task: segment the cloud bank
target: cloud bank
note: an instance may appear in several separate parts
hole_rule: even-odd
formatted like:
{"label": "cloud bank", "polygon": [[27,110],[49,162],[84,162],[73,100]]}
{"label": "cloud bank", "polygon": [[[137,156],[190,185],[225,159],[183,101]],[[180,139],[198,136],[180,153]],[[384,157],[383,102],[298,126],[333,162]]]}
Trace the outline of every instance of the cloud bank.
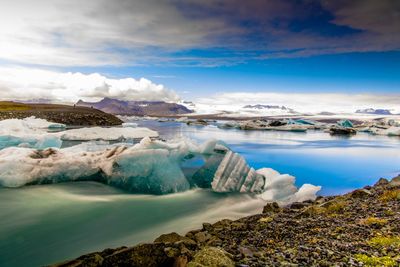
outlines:
{"label": "cloud bank", "polygon": [[316,113],[325,111],[329,112],[348,113],[354,113],[357,109],[374,108],[383,108],[392,110],[395,113],[400,113],[400,94],[386,95],[364,94],[319,93],[279,93],[257,92],[251,93],[237,92],[235,93],[224,93],[218,94],[209,98],[200,98],[195,101],[204,114],[209,109],[218,110],[235,111],[246,105],[263,104],[285,106],[299,112],[306,113]]}
{"label": "cloud bank", "polygon": [[132,78],[114,79],[106,77],[97,73],[88,74],[67,72],[65,73],[46,70],[26,68],[4,67],[0,67],[0,100],[18,100],[47,99],[56,102],[60,102],[73,103],[80,99],[88,101],[96,101],[104,97],[109,97],[124,100],[160,100],[170,102],[174,102],[179,101],[179,96],[172,90],[166,88],[160,84],[156,84],[149,80],[144,78],[136,79]]}

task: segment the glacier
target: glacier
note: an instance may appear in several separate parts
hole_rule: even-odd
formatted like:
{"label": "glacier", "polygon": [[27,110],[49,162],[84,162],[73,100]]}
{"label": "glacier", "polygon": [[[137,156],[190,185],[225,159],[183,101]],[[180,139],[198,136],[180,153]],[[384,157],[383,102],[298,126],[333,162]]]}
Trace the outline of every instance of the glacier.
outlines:
{"label": "glacier", "polygon": [[[232,192],[249,193],[256,195],[268,201],[277,200],[284,202],[317,198],[316,194],[321,187],[309,185],[304,185],[299,189],[294,185],[295,177],[285,174],[280,174],[274,170],[266,168],[256,170],[250,167],[242,156],[232,151],[221,142],[214,139],[209,140],[202,144],[198,144],[188,140],[177,140],[173,142],[166,142],[145,137],[139,143],[132,145],[121,143],[112,144],[102,141],[84,143],[67,148],[48,148],[43,150],[25,147],[10,147],[0,150],[0,187],[19,187],[27,185],[80,181],[96,181],[134,193],[165,194],[185,191],[195,187],[207,188],[217,193],[228,193]],[[185,162],[201,157],[204,162],[191,176],[185,170]]]}

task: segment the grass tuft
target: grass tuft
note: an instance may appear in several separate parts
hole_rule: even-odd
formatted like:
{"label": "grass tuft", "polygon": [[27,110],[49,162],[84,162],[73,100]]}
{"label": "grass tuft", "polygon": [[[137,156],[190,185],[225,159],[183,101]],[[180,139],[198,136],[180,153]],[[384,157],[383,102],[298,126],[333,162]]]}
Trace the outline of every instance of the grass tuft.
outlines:
{"label": "grass tuft", "polygon": [[0,111],[12,111],[27,110],[31,108],[27,105],[22,103],[18,103],[9,101],[0,101]]}

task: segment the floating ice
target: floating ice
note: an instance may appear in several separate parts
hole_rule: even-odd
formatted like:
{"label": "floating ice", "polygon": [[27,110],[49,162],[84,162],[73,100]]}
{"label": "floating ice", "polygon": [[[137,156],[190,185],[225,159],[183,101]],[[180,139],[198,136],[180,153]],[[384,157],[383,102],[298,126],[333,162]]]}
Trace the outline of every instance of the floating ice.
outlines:
{"label": "floating ice", "polygon": [[62,140],[74,141],[78,141],[101,140],[112,141],[132,139],[141,139],[145,137],[158,137],[158,132],[145,128],[140,127],[134,128],[120,128],[114,127],[110,128],[94,127],[89,128],[84,128],[68,130],[64,132],[61,136]]}
{"label": "floating ice", "polygon": [[29,117],[24,119],[12,119],[4,120],[0,121],[0,149],[11,146],[31,147],[32,148],[41,149],[51,147],[55,147],[57,148],[61,146],[61,140],[55,135],[47,132],[50,130],[56,128],[60,129],[66,126],[62,124],[57,124],[49,122],[43,119],[38,119],[34,117]]}
{"label": "floating ice", "polygon": [[[97,127],[66,130],[64,124],[53,123],[42,119],[38,119],[33,117],[22,119],[12,119],[0,121],[0,149],[12,146],[17,146],[29,148],[43,149],[52,147],[53,148],[60,148],[63,140],[66,141],[88,141],[95,140],[118,141],[122,141],[134,139],[139,140],[145,137],[158,137],[158,133],[147,128],[134,127],[133,123],[127,124],[125,128],[118,127],[106,128]],[[60,130],[55,133],[54,130]]]}
{"label": "floating ice", "polygon": [[22,119],[9,119],[0,121],[0,136],[8,136],[21,137],[34,136],[44,134],[51,128],[59,127],[61,128],[66,126],[62,124],[57,124],[33,117],[29,117]]}
{"label": "floating ice", "polygon": [[[310,185],[304,186],[298,191],[294,184],[294,177],[286,174],[282,175],[271,169],[264,168],[257,171],[249,167],[243,157],[231,151],[214,140],[210,140],[201,145],[185,140],[172,143],[168,143],[146,137],[139,143],[135,145],[119,144],[109,144],[103,141],[86,143],[68,148],[39,150],[30,148],[16,147],[11,147],[0,150],[0,186],[9,187],[18,187],[33,184],[56,183],[70,181],[98,181],[130,192],[141,193],[162,194],[185,191],[192,187],[210,188],[216,192],[231,192],[254,193],[266,200],[293,201],[314,198],[319,188]],[[192,157],[202,157],[206,160],[203,166],[197,169],[192,176],[185,175],[183,163]]]}
{"label": "floating ice", "polygon": [[213,180],[211,184],[213,190],[217,192],[261,192],[264,184],[264,176],[257,173],[254,169],[249,167],[243,157],[238,154],[231,151],[228,151],[220,164],[217,169]]}
{"label": "floating ice", "polygon": [[271,201],[275,200],[286,202],[300,202],[311,199],[311,200],[315,200],[316,194],[321,188],[320,186],[316,186],[308,184],[305,184],[299,189],[294,185],[295,181],[295,177],[287,174],[281,174],[275,170],[268,168],[263,168],[256,171],[261,174],[266,178],[264,186],[263,191],[260,195],[264,200]]}
{"label": "floating ice", "polygon": [[126,123],[122,123],[122,127],[128,127],[135,128],[139,125],[137,123],[131,122],[124,122]]}
{"label": "floating ice", "polygon": [[368,130],[373,134],[378,135],[396,136],[400,136],[400,127],[390,126],[392,127],[390,127],[386,129],[379,128],[373,127]]}
{"label": "floating ice", "polygon": [[26,148],[10,147],[0,151],[0,185],[6,187],[17,187],[30,184],[58,183],[68,181],[83,181],[87,180],[103,182],[132,192],[162,194],[183,191],[189,188],[189,183],[183,174],[175,155],[172,155],[167,149],[141,149],[141,146],[131,147],[118,146],[97,152],[87,152],[75,148],[38,150]]}
{"label": "floating ice", "polygon": [[353,123],[351,121],[347,120],[340,120],[342,121],[338,121],[337,124],[338,125],[345,128],[351,128],[353,127]]}

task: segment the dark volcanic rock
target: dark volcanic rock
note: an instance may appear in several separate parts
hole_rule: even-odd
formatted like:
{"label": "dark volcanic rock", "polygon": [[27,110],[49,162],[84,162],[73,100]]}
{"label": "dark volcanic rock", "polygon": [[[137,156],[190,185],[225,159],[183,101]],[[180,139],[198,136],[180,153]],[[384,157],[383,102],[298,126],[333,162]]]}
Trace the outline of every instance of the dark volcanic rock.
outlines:
{"label": "dark volcanic rock", "polygon": [[274,202],[270,203],[268,203],[268,204],[264,206],[262,213],[276,212],[280,211],[280,207],[279,207],[278,203]]}
{"label": "dark volcanic rock", "polygon": [[350,193],[350,196],[354,198],[362,198],[367,197],[373,194],[368,190],[366,189],[358,189]]}
{"label": "dark volcanic rock", "polygon": [[333,135],[353,135],[357,133],[356,130],[355,130],[351,128],[337,127],[333,127],[328,131]]}
{"label": "dark volcanic rock", "polygon": [[[204,223],[202,229],[190,231],[185,237],[191,241],[185,242],[183,237],[175,233],[159,236],[156,243],[139,245],[131,248],[123,248],[88,254],[56,266],[201,266],[400,266],[400,176],[388,183],[381,181],[368,189],[360,189],[342,196],[320,198],[313,202],[293,203],[292,207],[281,208],[275,203],[269,203],[264,209],[264,213],[246,217],[235,221],[222,220],[213,224]],[[374,265],[368,265],[367,262],[374,262]]]}
{"label": "dark volcanic rock", "polygon": [[[93,108],[51,104],[26,104],[11,102],[0,102],[0,120],[11,119],[21,119],[33,116],[37,118],[41,118],[52,122],[65,124],[69,126],[108,126],[121,125],[122,121],[115,116]],[[9,108],[4,108],[5,106],[9,106]]]}

